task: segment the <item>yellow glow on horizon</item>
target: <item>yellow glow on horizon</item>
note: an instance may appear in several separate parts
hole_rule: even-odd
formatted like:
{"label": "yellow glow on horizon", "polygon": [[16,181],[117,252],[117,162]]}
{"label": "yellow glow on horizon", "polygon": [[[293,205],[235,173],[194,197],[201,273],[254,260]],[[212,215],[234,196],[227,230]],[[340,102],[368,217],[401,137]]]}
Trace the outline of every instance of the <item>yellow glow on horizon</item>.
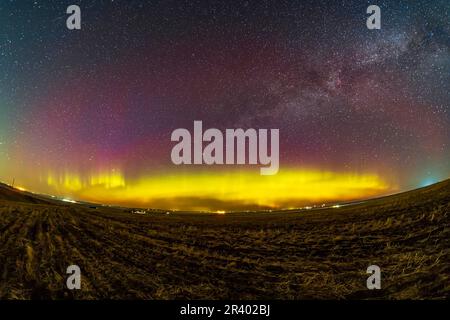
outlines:
{"label": "yellow glow on horizon", "polygon": [[90,187],[99,186],[106,189],[116,188],[125,186],[125,180],[121,172],[114,170],[109,171],[111,172],[105,171],[95,174],[90,175],[88,181],[83,181],[83,179],[77,174],[67,172],[62,175],[58,176],[50,173],[47,177],[47,185],[55,187],[58,190],[72,191],[77,192]]}
{"label": "yellow glow on horizon", "polygon": [[72,192],[81,190],[83,187],[80,176],[76,174],[66,172],[66,173],[57,177],[55,175],[49,174],[47,178],[47,185],[50,186],[57,186],[59,190],[60,189],[64,189],[63,190]]}
{"label": "yellow glow on horizon", "polygon": [[362,174],[305,169],[286,169],[273,176],[263,176],[252,170],[242,171],[191,172],[178,174],[172,173],[164,173],[133,179],[125,179],[121,172],[115,170],[92,175],[84,179],[75,174],[65,174],[59,177],[50,174],[47,178],[47,185],[57,192],[77,199],[96,202],[129,206],[185,210],[209,210],[219,212],[231,209],[246,208],[282,208],[297,207],[303,204],[362,199],[376,196],[393,191],[396,187],[390,184],[377,175],[369,173]]}
{"label": "yellow glow on horizon", "polygon": [[115,188],[120,187],[124,187],[125,185],[125,180],[123,176],[120,172],[116,172],[115,170],[112,170],[112,172],[103,172],[96,175],[91,176],[90,179],[90,185],[93,186],[99,185],[103,186],[107,189]]}

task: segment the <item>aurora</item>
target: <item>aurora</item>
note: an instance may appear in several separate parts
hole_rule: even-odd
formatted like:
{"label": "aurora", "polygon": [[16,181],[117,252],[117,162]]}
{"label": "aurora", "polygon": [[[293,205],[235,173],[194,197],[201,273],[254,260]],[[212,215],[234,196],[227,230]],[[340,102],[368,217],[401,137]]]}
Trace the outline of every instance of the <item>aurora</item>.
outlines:
{"label": "aurora", "polygon": [[126,179],[121,173],[116,170],[98,175],[92,175],[87,180],[76,174],[67,174],[57,177],[53,175],[48,176],[46,189],[48,193],[70,198],[117,205],[176,210],[198,210],[202,211],[217,210],[244,210],[296,208],[307,205],[356,200],[362,196],[367,198],[394,192],[396,188],[392,181],[386,181],[375,174],[363,174],[325,171],[310,169],[283,168],[274,176],[265,176],[244,167],[240,169],[191,171],[179,172],[174,170],[169,173],[143,176],[136,179]]}
{"label": "aurora", "polygon": [[[32,1],[2,1],[0,6],[0,181],[31,191],[73,200],[137,207],[216,211],[285,208],[367,199],[412,189],[448,178],[450,174],[450,92],[449,1],[424,1],[379,3],[383,22],[379,29],[367,29],[367,3],[355,1],[337,2],[324,6],[308,1],[252,1],[204,4],[181,1],[178,5],[156,2],[79,2],[83,24],[80,30],[71,30],[66,27],[67,3]],[[192,150],[190,161],[201,160],[202,165],[177,165],[170,156],[177,141],[171,141],[172,133],[181,127],[192,130],[194,121],[201,121],[206,127],[220,130],[224,146],[222,157],[217,152],[220,142],[204,141],[209,161],[204,160],[205,148]],[[268,130],[266,148],[256,159],[248,156],[226,163],[226,129]],[[279,151],[269,143],[270,129],[279,129]],[[261,175],[261,170],[272,170],[273,175]]]}

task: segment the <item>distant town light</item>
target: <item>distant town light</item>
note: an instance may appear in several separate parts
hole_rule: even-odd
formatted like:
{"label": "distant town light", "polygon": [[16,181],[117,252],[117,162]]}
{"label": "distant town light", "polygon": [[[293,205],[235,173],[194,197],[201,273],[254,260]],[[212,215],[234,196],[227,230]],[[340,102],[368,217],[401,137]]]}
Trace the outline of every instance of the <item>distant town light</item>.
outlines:
{"label": "distant town light", "polygon": [[78,203],[76,201],[69,199],[65,198],[61,200],[64,202],[73,203]]}

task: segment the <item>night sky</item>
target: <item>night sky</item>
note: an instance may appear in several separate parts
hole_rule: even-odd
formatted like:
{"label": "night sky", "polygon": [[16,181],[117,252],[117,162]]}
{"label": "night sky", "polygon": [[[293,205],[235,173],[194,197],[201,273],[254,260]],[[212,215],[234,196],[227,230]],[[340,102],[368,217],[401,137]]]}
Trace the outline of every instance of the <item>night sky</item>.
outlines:
{"label": "night sky", "polygon": [[[302,205],[367,198],[416,188],[449,178],[450,172],[450,1],[171,1],[3,1],[0,5],[0,180],[29,190],[74,199],[124,205],[181,209],[214,210],[297,207]],[[193,120],[202,120],[205,128],[276,128],[280,130],[280,170],[277,175],[263,177],[256,166],[175,166],[170,159],[172,131],[178,128],[193,129]],[[66,8],[72,4],[80,5],[82,13],[82,30],[68,30]],[[381,7],[381,31],[366,28],[366,9],[371,3]]]}

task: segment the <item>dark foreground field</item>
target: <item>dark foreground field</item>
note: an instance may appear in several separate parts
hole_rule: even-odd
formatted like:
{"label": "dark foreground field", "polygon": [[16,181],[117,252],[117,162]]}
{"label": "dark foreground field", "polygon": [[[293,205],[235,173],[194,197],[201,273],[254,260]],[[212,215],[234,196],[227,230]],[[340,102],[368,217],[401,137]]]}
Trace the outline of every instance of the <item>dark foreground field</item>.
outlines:
{"label": "dark foreground field", "polygon": [[[450,182],[446,181],[428,188],[352,206],[323,210],[264,214],[260,213],[223,215],[165,214],[138,215],[111,208],[94,208],[50,202],[0,187],[0,299],[94,299],[115,298],[138,299],[274,299],[347,298],[355,299],[372,298],[450,298]],[[66,290],[66,268],[72,264],[80,265],[82,273],[82,290]],[[373,264],[380,265],[382,273],[382,290],[366,290],[366,268]]]}

